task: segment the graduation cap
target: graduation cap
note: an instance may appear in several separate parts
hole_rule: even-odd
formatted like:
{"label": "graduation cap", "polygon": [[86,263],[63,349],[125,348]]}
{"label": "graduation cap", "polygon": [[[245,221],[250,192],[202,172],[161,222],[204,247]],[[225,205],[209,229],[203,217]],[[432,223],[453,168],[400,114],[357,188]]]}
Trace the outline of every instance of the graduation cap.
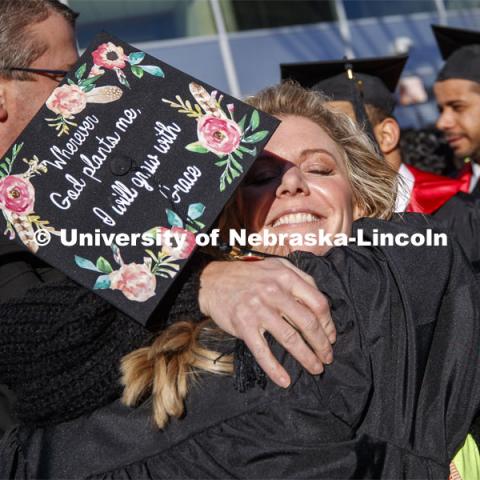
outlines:
{"label": "graduation cap", "polygon": [[393,112],[396,103],[394,95],[395,89],[408,56],[398,56],[362,59],[345,59],[333,61],[312,62],[281,65],[281,74],[282,80],[291,79],[296,81],[304,87],[319,91],[327,95],[334,101],[347,101],[352,104],[357,121],[375,144],[377,144],[372,126],[365,111],[365,103],[378,107],[389,114]]}
{"label": "graduation cap", "polygon": [[462,79],[480,82],[480,32],[436,25],[432,25],[433,32],[442,57],[446,61],[439,73],[437,77],[437,81],[442,81],[450,79]]}
{"label": "graduation cap", "polygon": [[107,34],[97,36],[62,83],[55,89],[42,108],[0,161],[0,232],[24,244],[37,256],[83,285],[90,288],[118,308],[144,324],[178,276],[196,246],[195,235],[207,232],[278,125],[279,121],[249,106]]}
{"label": "graduation cap", "polygon": [[[281,64],[281,73],[282,79],[291,79],[295,80],[305,87],[323,92],[334,100],[342,100],[354,103],[356,99],[356,91],[360,92],[364,104],[376,106],[389,113],[393,112],[395,105],[394,93],[408,56],[407,55],[358,59],[345,59],[333,61],[327,61],[291,64]],[[358,89],[352,89],[352,84],[356,85]]]}

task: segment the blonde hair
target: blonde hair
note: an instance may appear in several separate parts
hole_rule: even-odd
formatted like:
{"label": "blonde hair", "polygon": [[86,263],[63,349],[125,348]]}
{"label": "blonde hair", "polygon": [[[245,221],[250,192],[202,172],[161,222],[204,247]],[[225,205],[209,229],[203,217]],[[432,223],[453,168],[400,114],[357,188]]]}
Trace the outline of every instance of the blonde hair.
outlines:
{"label": "blonde hair", "polygon": [[217,341],[223,333],[209,319],[196,324],[190,321],[179,321],[166,328],[149,346],[138,349],[125,356],[121,362],[122,383],[124,387],[122,402],[128,406],[135,406],[151,392],[154,421],[159,428],[164,427],[170,417],[181,417],[184,412],[184,401],[188,392],[189,383],[195,380],[200,371],[221,374],[233,374],[233,360],[231,355],[223,356],[218,352],[202,347],[211,339]]}
{"label": "blonde hair", "polygon": [[[184,401],[188,392],[189,382],[195,379],[200,371],[215,373],[231,374],[233,370],[233,360],[231,356],[219,360],[220,354],[203,346],[207,337],[218,338],[224,333],[207,320],[198,324],[186,321],[179,322],[170,326],[157,337],[151,346],[142,348],[131,353],[122,360],[121,369],[124,388],[123,401],[127,406],[133,406],[151,393],[155,423],[160,428],[164,427],[170,417],[180,417],[184,411]],[[392,214],[396,188],[396,174],[376,151],[375,147],[348,116],[330,110],[326,104],[326,98],[317,92],[308,91],[292,83],[286,83],[264,90],[246,100],[252,106],[272,115],[282,116],[291,115],[306,117],[320,126],[337,143],[343,154],[353,192],[354,202],[365,216],[388,219]],[[220,228],[232,227],[232,223],[238,222],[238,207],[234,199],[225,209],[220,222]]]}

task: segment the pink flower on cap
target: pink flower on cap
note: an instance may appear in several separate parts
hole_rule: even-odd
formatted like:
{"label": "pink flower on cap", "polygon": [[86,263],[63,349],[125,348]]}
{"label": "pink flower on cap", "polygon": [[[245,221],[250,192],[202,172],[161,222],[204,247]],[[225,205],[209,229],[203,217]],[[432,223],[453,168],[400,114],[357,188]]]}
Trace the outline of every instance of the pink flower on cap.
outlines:
{"label": "pink flower on cap", "polygon": [[[196,239],[194,233],[179,227],[172,227],[169,234],[170,242],[166,243],[162,242],[162,249],[164,253],[176,259],[185,259],[189,257],[193,251],[196,245]],[[178,240],[178,245],[175,244]]]}
{"label": "pink flower on cap", "polygon": [[86,107],[87,99],[85,92],[81,88],[76,85],[62,85],[61,87],[57,87],[46,101],[46,106],[55,113],[60,115],[66,119],[71,118],[76,114],[80,112]]}
{"label": "pink flower on cap", "polygon": [[22,215],[28,215],[32,213],[34,209],[35,191],[33,186],[29,180],[16,175],[10,175],[0,180],[0,208]]}
{"label": "pink flower on cap", "polygon": [[89,74],[88,77],[89,78],[96,76],[102,75],[106,72],[102,68],[97,65],[94,64],[91,69]]}
{"label": "pink flower on cap", "polygon": [[112,43],[113,42],[109,42],[100,45],[96,50],[92,52],[93,61],[97,66],[112,70],[113,69],[121,69],[125,68],[126,64],[127,57],[124,52],[123,48]]}
{"label": "pink flower on cap", "polygon": [[206,115],[199,119],[197,127],[197,133],[200,144],[212,152],[221,155],[229,154],[235,151],[238,147],[241,140],[242,132],[237,123],[232,120],[228,119],[219,118],[212,115]]}
{"label": "pink flower on cap", "polygon": [[147,265],[144,264],[130,263],[121,266],[119,270],[114,271],[109,274],[111,283],[110,288],[114,290],[119,290],[130,300],[140,302],[144,302],[146,301],[155,295],[156,283],[156,278]]}

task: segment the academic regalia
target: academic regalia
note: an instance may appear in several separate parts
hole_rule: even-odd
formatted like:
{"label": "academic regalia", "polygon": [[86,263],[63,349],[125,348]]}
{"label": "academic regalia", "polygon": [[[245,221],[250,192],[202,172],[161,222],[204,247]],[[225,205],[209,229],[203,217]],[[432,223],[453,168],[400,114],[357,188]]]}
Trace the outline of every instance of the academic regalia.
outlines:
{"label": "academic regalia", "polygon": [[[281,71],[282,79],[292,79],[298,81],[302,86],[323,92],[334,101],[347,101],[354,105],[358,102],[358,98],[366,105],[371,105],[392,116],[396,104],[395,91],[403,69],[408,57],[404,55],[388,57],[290,64],[281,65]],[[399,172],[405,180],[404,185],[399,185],[396,211],[416,212],[430,214],[439,208],[459,191],[468,191],[468,185],[463,182],[430,173],[424,172],[412,166],[402,164]],[[345,66],[347,62],[353,71],[354,81],[345,73]],[[368,120],[362,120],[360,124],[369,125]]]}
{"label": "academic regalia", "polygon": [[50,266],[36,257],[31,253],[22,245],[7,238],[6,236],[0,235],[0,298],[2,301],[8,298],[22,295],[30,288],[36,286],[41,283],[64,279],[65,275]]}
{"label": "academic regalia", "polygon": [[400,174],[403,166],[411,173],[413,180],[410,191],[408,203],[404,211],[428,214],[432,214],[436,211],[455,195],[460,192],[468,192],[468,188],[469,182],[465,179],[454,179],[447,177],[425,172],[410,165],[402,164]]}
{"label": "academic regalia", "polygon": [[[41,285],[47,282],[59,280],[65,277],[62,273],[46,264],[34,256],[18,243],[10,240],[6,237],[0,234],[0,299],[2,302],[8,299],[21,297],[31,288]],[[0,381],[0,438],[9,427],[15,423],[14,407],[15,397],[11,391],[7,389]]]}
{"label": "academic regalia", "polygon": [[476,31],[437,25],[432,25],[432,29],[440,52],[445,63],[437,76],[437,81],[442,81],[450,79],[462,79],[480,83],[480,32]]}
{"label": "academic regalia", "polygon": [[480,198],[480,183],[479,179],[480,175],[480,164],[472,164],[472,162],[467,162],[464,166],[459,172],[456,178],[465,183],[469,186],[469,192],[476,198]]}
{"label": "academic regalia", "polygon": [[288,64],[281,64],[281,80],[291,79],[296,81],[305,88],[309,88],[324,93],[333,101],[347,101],[352,104],[357,121],[372,138],[374,142],[373,130],[365,110],[365,105],[373,105],[391,114],[395,106],[394,92],[404,66],[408,58],[405,54],[396,56],[360,59],[346,59],[334,61],[328,61]]}
{"label": "academic regalia", "polygon": [[468,258],[473,264],[476,269],[480,271],[480,198],[464,193],[459,193],[453,197],[438,210],[433,215],[435,220],[453,233],[463,248]]}
{"label": "academic regalia", "polygon": [[[127,408],[117,402],[78,419],[55,426],[21,427],[11,431],[0,447],[0,478],[88,478],[92,479],[171,478],[448,478],[450,460],[464,440],[480,399],[479,343],[480,339],[478,282],[457,244],[450,242],[446,247],[365,247],[355,246],[334,248],[324,257],[298,252],[290,257],[294,264],[312,276],[321,290],[328,296],[337,330],[337,341],[334,347],[335,360],[322,375],[308,375],[278,344],[273,343],[273,351],[292,376],[292,384],[286,391],[267,381],[264,390],[258,384],[239,394],[229,376],[204,374],[191,386],[184,418],[172,420],[163,431],[153,427],[151,403],[147,400],[137,409]],[[371,240],[375,231],[389,234],[424,232],[429,221],[422,216],[406,214],[391,222],[364,218],[354,223],[354,235],[363,229],[364,239]],[[232,350],[228,342],[215,345],[221,351]]]}
{"label": "academic regalia", "polygon": [[[471,30],[436,25],[432,25],[432,29],[440,52],[445,62],[437,77],[437,82],[453,79],[458,79],[467,80],[480,83],[480,32]],[[477,163],[477,172],[472,176],[472,165],[469,161],[458,174],[458,178],[462,179],[469,178],[471,182],[469,191],[476,196],[480,197],[480,184],[478,181],[480,167]]]}
{"label": "academic regalia", "polygon": [[356,99],[355,91],[350,86],[356,85],[362,96],[363,104],[372,105],[392,113],[395,105],[394,93],[408,56],[404,55],[397,56],[355,59],[348,59],[302,63],[286,64],[281,64],[281,80],[291,79],[296,81],[305,88],[310,88],[324,93],[334,101],[346,101],[353,103]]}

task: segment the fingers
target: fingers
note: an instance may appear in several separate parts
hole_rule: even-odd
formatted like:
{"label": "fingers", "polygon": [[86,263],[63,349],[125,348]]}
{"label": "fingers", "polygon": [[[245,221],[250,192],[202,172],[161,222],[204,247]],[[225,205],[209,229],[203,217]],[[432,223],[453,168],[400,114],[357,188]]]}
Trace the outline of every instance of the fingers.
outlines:
{"label": "fingers", "polygon": [[309,275],[298,268],[289,261],[290,260],[284,259],[279,259],[277,260],[283,264],[281,265],[283,265],[295,273],[313,287],[316,287],[316,284],[313,278]]}
{"label": "fingers", "polygon": [[292,295],[311,312],[313,313],[315,321],[309,316],[300,317],[298,316],[294,317],[296,325],[308,341],[315,351],[322,351],[326,349],[324,343],[325,337],[330,345],[336,342],[336,329],[331,315],[330,306],[327,297],[314,287],[304,285],[294,284],[292,287]]}
{"label": "fingers", "polygon": [[233,265],[225,262],[214,262],[202,272],[200,295],[200,304],[203,313],[211,317],[220,328],[244,341],[259,365],[273,382],[282,387],[289,386],[290,380],[287,372],[274,357],[262,332],[267,331],[305,368],[314,375],[323,372],[323,364],[331,363],[332,359],[331,343],[335,342],[336,334],[327,299],[317,288],[313,278],[301,271],[284,259],[268,259],[264,261],[251,264],[240,262]]}
{"label": "fingers", "polygon": [[[336,331],[326,296],[318,290],[312,277],[298,269],[289,262],[282,259],[281,262],[288,267],[290,271],[296,275],[284,280],[290,282],[292,295],[313,312],[319,323],[312,321],[311,317],[302,318],[297,316],[290,317],[305,338],[309,341],[310,345],[317,353],[326,350],[324,343],[324,335],[332,345],[336,340]],[[319,337],[315,337],[318,333]]]}
{"label": "fingers", "polygon": [[283,331],[283,338],[288,338],[288,342],[279,337],[272,331],[273,325],[269,326],[269,330],[282,345],[312,374],[320,374],[323,370],[322,364],[330,364],[333,360],[333,352],[329,339],[324,331],[320,322],[313,312],[301,303],[291,298],[287,297],[282,301],[280,314],[286,321],[284,325],[277,321],[278,329]]}
{"label": "fingers", "polygon": [[249,328],[245,333],[243,340],[250,351],[255,358],[259,366],[274,383],[283,388],[287,388],[290,384],[290,378],[287,372],[274,356],[271,351],[269,346],[261,330]]}

